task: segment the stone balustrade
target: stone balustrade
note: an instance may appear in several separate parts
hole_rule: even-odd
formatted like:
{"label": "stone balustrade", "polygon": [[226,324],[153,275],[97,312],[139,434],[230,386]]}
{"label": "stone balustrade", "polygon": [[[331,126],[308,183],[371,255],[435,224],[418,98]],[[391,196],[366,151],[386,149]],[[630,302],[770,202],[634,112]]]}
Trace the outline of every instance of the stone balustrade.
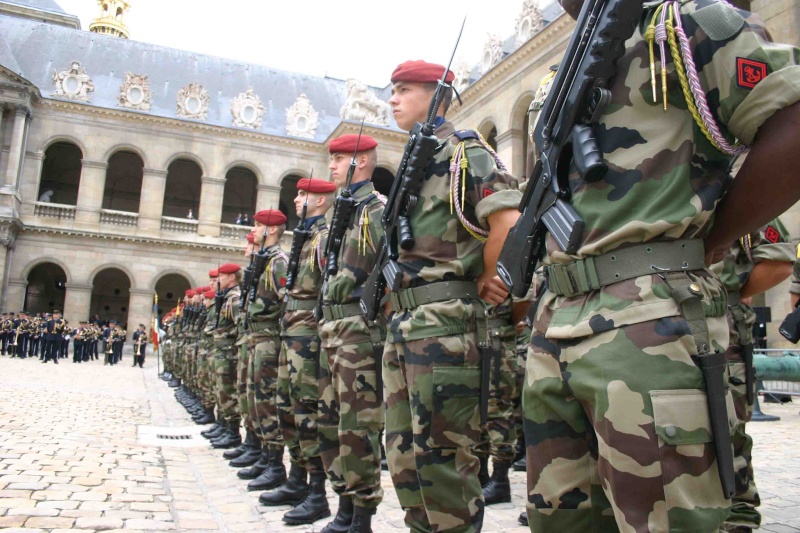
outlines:
{"label": "stone balustrade", "polygon": [[192,233],[197,234],[198,222],[197,220],[161,216],[161,231],[183,233]]}
{"label": "stone balustrade", "polygon": [[108,224],[120,226],[137,227],[138,221],[138,213],[134,213],[107,209],[101,209],[100,214],[100,224]]}
{"label": "stone balustrade", "polygon": [[222,238],[226,238],[238,240],[244,240],[252,230],[252,226],[245,226],[233,224],[226,224],[224,223],[220,225],[220,235]]}
{"label": "stone balustrade", "polygon": [[44,202],[34,202],[34,215],[37,216],[53,218],[74,220],[76,215],[76,207],[77,206]]}

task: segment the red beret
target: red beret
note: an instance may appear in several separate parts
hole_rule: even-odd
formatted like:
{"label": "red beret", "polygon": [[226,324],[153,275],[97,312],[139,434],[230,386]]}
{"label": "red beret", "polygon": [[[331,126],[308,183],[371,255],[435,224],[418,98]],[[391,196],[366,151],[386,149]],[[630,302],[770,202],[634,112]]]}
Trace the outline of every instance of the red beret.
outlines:
{"label": "red beret", "polygon": [[329,153],[333,154],[342,152],[353,153],[358,148],[359,152],[372,149],[378,146],[378,142],[373,138],[363,134],[360,139],[357,134],[346,134],[332,140],[329,145]]}
{"label": "red beret", "polygon": [[206,292],[205,290],[204,297],[207,298],[214,298],[216,293],[215,292],[214,290],[207,290]]}
{"label": "red beret", "polygon": [[241,270],[241,265],[234,263],[229,263],[223,265],[219,267],[220,274],[233,274]]}
{"label": "red beret", "polygon": [[218,276],[218,271],[217,269],[213,269],[208,272],[209,277],[212,278],[217,278]]}
{"label": "red beret", "polygon": [[254,233],[251,232],[250,234],[249,232],[246,238],[248,242],[248,243],[253,244],[255,243],[255,237]]}
{"label": "red beret", "polygon": [[[422,60],[407,61],[399,65],[392,73],[391,78],[392,83],[404,81],[406,82],[427,83],[436,82],[441,80],[444,73],[445,67],[441,65],[429,63]],[[447,76],[445,79],[445,83],[452,83],[455,77],[452,71],[448,70]]]}
{"label": "red beret", "polygon": [[195,295],[195,291],[193,289],[189,289],[185,291],[185,296],[192,297]]}
{"label": "red beret", "polygon": [[253,217],[255,221],[268,226],[277,226],[287,223],[287,218],[281,211],[273,209],[268,209],[266,210],[262,210],[256,213]]}
{"label": "red beret", "polygon": [[212,290],[212,287],[208,286],[204,286],[196,290],[197,293],[203,293],[209,290]]}
{"label": "red beret", "polygon": [[297,186],[298,190],[301,190],[313,193],[328,193],[336,191],[336,185],[331,182],[319,179],[307,178],[303,178],[298,181]]}

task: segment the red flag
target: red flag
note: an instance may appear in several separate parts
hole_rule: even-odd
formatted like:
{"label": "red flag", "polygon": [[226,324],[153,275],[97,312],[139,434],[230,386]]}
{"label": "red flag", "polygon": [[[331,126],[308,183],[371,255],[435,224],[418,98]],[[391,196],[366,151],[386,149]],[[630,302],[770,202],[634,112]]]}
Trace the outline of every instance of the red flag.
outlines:
{"label": "red flag", "polygon": [[157,326],[155,322],[151,325],[150,338],[152,345],[153,343],[153,348],[154,350],[158,348],[158,333]]}

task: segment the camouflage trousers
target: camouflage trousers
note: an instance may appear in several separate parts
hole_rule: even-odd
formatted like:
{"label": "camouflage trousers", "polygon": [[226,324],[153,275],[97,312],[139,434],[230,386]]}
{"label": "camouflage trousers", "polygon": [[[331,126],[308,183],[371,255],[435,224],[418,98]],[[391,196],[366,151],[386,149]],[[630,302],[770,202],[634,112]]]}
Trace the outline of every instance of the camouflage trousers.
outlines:
{"label": "camouflage trousers", "polygon": [[495,461],[509,463],[513,461],[516,436],[513,401],[514,397],[519,397],[519,390],[517,386],[517,359],[514,326],[509,324],[503,326],[499,333],[499,342],[495,343],[496,353],[492,356],[490,378],[490,392],[488,404],[486,428],[482,435],[481,440],[475,450],[476,455],[483,457],[491,456]]}
{"label": "camouflage trousers", "polygon": [[317,379],[319,363],[319,338],[315,336],[288,336],[282,338],[278,370],[277,400],[280,428],[292,461],[307,468],[309,472],[323,469],[319,454],[319,447],[317,427],[317,405],[319,394],[319,385]]}
{"label": "camouflage trousers", "polygon": [[236,423],[241,420],[241,415],[238,411],[238,400],[237,396],[236,371],[238,359],[237,354],[236,347],[231,345],[223,347],[216,345],[215,351],[214,368],[215,367],[217,403],[220,415],[227,423]]}
{"label": "camouflage trousers", "polygon": [[524,382],[528,347],[531,331],[530,326],[526,326],[521,333],[517,334],[516,341],[516,393],[512,400],[512,404],[515,432],[518,439],[524,439],[521,395]]}
{"label": "camouflage trousers", "polygon": [[[753,405],[747,401],[745,363],[741,341],[752,342],[751,333],[756,314],[751,309],[740,305],[738,310],[743,311],[739,318],[742,323],[737,325],[731,313],[728,314],[728,322],[731,333],[730,344],[725,354],[729,371],[729,383],[738,423],[732,437],[734,457],[735,493],[732,502],[731,513],[726,521],[726,525],[749,527],[755,529],[760,526],[761,516],[756,508],[760,505],[760,499],[754,479],[752,460],[752,439],[746,432],[746,424],[752,419]],[[744,332],[743,339],[740,339],[739,332]]]}
{"label": "camouflage trousers", "polygon": [[280,431],[277,400],[278,371],[278,364],[280,353],[281,341],[279,336],[265,336],[251,333],[248,343],[248,361],[250,365],[248,372],[250,381],[248,393],[250,397],[249,401],[252,408],[251,415],[255,428],[263,446],[283,446],[283,438]]}
{"label": "camouflage trousers", "polygon": [[321,349],[318,412],[318,426],[320,454],[329,480],[337,494],[353,496],[355,505],[368,508],[376,508],[383,499],[383,491],[380,484],[381,470],[380,433],[384,426],[384,415],[381,395],[377,389],[376,362],[372,343],[368,341]]}
{"label": "camouflage trousers", "polygon": [[[697,352],[687,322],[680,317],[667,317],[611,329],[585,338],[552,340],[535,330],[527,358],[523,402],[527,457],[528,514],[531,531],[659,531],[717,531],[728,513],[730,503],[722,494],[708,414],[703,375],[690,357]],[[713,349],[724,349],[729,339],[725,317],[706,318]]]}
{"label": "camouflage trousers", "polygon": [[173,346],[173,354],[172,358],[173,374],[177,379],[182,379],[183,371],[183,344],[182,340],[177,340]]}
{"label": "camouflage trousers", "polygon": [[251,406],[248,390],[248,385],[249,381],[248,370],[250,366],[248,344],[246,336],[238,338],[235,348],[238,353],[237,360],[237,382],[236,387],[238,407],[242,417],[245,430],[249,431],[254,429],[253,420],[251,416]]}
{"label": "camouflage trousers", "polygon": [[[172,342],[162,344],[161,348],[162,360],[162,364],[163,372],[168,373],[172,370],[172,364],[171,360],[172,352]],[[103,356],[105,360],[105,353]]]}
{"label": "camouflage trousers", "polygon": [[207,409],[212,408],[215,404],[215,400],[212,375],[210,371],[209,356],[210,351],[207,342],[204,342],[202,347],[199,351],[198,356],[198,384],[201,400],[203,407]]}
{"label": "camouflage trousers", "polygon": [[383,359],[384,394],[386,411],[386,440],[387,458],[392,479],[399,501],[406,513],[405,524],[414,532],[442,531],[479,532],[483,524],[484,505],[478,475],[479,461],[472,450],[481,438],[479,403],[480,389],[480,356],[474,332],[458,335],[402,342],[386,342]]}

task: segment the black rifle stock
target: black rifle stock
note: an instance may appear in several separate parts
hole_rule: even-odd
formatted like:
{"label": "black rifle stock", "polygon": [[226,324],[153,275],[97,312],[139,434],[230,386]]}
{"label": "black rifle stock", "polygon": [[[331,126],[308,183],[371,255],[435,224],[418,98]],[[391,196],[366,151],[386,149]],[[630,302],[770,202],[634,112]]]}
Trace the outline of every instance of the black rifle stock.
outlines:
{"label": "black rifle stock", "polygon": [[224,294],[221,289],[220,278],[219,265],[218,263],[217,276],[217,289],[215,295],[215,311],[216,315],[215,320],[215,329],[219,329],[220,316],[224,301]]}
{"label": "black rifle stock", "polygon": [[308,200],[306,196],[301,213],[301,219],[293,232],[292,243],[288,260],[285,289],[288,299],[288,293],[293,287],[296,280],[297,273],[299,266],[299,260],[301,251],[303,246],[310,235],[310,230],[305,228],[305,223],[307,211]]}
{"label": "black rifle stock", "polygon": [[545,238],[548,232],[553,236],[561,249],[569,254],[575,254],[580,244],[585,223],[570,204],[568,177],[572,163],[586,182],[601,180],[608,171],[592,128],[610,101],[609,83],[617,72],[617,61],[625,52],[624,44],[632,35],[643,12],[642,0],[589,0],[584,5],[566,52],[541,111],[534,130],[534,141],[541,154],[534,168],[519,208],[522,214],[506,239],[498,261],[498,274],[514,296],[523,297],[530,286],[538,261],[545,252]]}

